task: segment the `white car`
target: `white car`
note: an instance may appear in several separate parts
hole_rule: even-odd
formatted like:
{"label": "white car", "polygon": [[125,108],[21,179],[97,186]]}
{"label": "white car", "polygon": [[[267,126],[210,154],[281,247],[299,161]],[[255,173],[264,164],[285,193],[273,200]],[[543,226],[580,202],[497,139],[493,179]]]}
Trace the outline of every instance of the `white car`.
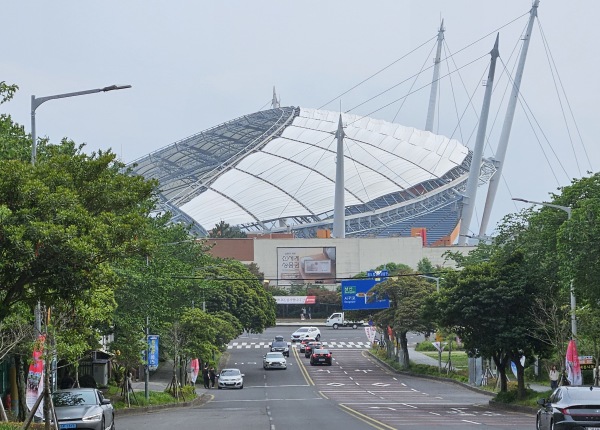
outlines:
{"label": "white car", "polygon": [[234,388],[243,389],[243,385],[244,381],[243,378],[244,376],[239,369],[235,368],[228,368],[221,371],[218,376],[218,389],[227,388]]}
{"label": "white car", "polygon": [[304,327],[301,327],[294,332],[291,336],[291,341],[293,342],[300,341],[307,338],[312,338],[318,341],[320,340],[321,334],[319,328],[312,326],[308,326]]}
{"label": "white car", "polygon": [[287,363],[286,359],[283,354],[284,353],[278,352],[268,352],[263,358],[263,367],[265,370],[278,368],[279,369],[287,369]]}

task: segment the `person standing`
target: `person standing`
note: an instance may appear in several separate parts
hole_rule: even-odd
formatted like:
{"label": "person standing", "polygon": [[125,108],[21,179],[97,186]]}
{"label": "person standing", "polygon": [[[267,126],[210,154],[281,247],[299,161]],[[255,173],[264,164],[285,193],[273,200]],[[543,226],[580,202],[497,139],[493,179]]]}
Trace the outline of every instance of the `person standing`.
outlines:
{"label": "person standing", "polygon": [[208,363],[205,363],[202,374],[203,378],[204,388],[209,389],[210,387],[210,377],[209,372]]}
{"label": "person standing", "polygon": [[550,383],[552,391],[553,390],[557,388],[558,386],[559,373],[554,364],[549,372]]}
{"label": "person standing", "polygon": [[213,366],[211,366],[209,370],[210,388],[214,388],[216,380],[216,372]]}

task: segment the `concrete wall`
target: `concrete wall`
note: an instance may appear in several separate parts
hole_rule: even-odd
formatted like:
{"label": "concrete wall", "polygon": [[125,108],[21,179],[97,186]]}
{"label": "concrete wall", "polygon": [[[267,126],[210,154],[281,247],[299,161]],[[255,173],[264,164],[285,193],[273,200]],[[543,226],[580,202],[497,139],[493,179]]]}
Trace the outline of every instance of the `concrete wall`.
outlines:
{"label": "concrete wall", "polygon": [[428,258],[433,265],[454,266],[445,262],[442,256],[447,250],[458,251],[465,254],[475,247],[442,247],[424,248],[420,237],[396,237],[390,238],[304,239],[288,239],[254,240],[254,261],[265,275],[266,279],[274,280],[278,278],[277,247],[295,248],[306,247],[336,247],[336,278],[347,278],[389,262],[406,264],[416,270],[419,261],[424,258]]}

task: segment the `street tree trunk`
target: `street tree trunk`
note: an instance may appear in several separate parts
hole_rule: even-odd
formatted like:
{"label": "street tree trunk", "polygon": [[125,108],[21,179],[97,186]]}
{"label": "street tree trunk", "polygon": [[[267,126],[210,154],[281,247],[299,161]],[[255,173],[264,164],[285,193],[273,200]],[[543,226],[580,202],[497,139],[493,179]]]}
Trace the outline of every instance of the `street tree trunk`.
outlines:
{"label": "street tree trunk", "polygon": [[402,332],[396,333],[396,337],[399,341],[398,356],[398,361],[400,365],[403,369],[408,369],[410,364],[409,363],[409,359],[407,335],[407,331],[400,331]]}

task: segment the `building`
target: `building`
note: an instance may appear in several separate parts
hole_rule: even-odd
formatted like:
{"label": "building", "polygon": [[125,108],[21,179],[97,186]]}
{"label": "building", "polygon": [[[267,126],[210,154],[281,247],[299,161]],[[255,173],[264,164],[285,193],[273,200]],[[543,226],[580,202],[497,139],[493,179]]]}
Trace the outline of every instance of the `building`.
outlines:
{"label": "building", "polygon": [[[175,221],[190,225],[195,233],[202,237],[221,220],[247,233],[262,234],[290,232],[297,238],[316,238],[319,231],[331,230],[333,222],[336,152],[335,134],[340,114],[336,112],[296,107],[278,107],[238,118],[174,143],[131,163],[132,173],[160,181],[160,211],[171,211]],[[456,240],[462,209],[462,200],[473,152],[456,140],[381,120],[349,114],[341,114],[344,131],[344,168],[345,234],[347,238],[411,237],[417,233],[425,246],[451,245]],[[492,164],[484,159],[481,170],[479,183],[485,183],[494,172]]]}

